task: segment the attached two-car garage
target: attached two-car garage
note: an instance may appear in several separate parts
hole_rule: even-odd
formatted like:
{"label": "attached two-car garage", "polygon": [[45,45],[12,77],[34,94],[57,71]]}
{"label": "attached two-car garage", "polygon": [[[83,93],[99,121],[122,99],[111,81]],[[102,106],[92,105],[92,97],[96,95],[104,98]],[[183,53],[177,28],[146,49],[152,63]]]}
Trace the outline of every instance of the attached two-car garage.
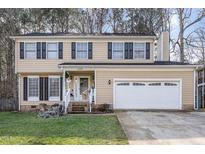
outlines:
{"label": "attached two-car garage", "polygon": [[114,85],[114,109],[178,109],[178,110],[182,108],[181,101],[181,80],[175,80],[177,79],[170,80],[164,79],[166,80],[157,79],[151,80],[127,79],[121,79],[119,80],[115,80]]}

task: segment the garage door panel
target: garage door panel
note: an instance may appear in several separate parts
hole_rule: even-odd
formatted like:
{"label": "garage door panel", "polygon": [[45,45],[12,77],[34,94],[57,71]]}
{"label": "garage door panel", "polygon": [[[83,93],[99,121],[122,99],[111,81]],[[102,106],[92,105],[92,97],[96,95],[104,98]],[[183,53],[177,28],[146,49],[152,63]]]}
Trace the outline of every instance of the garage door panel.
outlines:
{"label": "garage door panel", "polygon": [[[126,82],[130,84],[123,85],[119,85],[120,82],[116,82],[115,89],[115,108],[118,109],[180,109],[180,87],[178,82],[171,82],[168,84],[164,84],[168,82],[160,82],[160,84],[153,82],[140,82],[144,84],[144,85],[137,84],[133,84],[139,82]],[[152,85],[157,85],[155,86]]]}

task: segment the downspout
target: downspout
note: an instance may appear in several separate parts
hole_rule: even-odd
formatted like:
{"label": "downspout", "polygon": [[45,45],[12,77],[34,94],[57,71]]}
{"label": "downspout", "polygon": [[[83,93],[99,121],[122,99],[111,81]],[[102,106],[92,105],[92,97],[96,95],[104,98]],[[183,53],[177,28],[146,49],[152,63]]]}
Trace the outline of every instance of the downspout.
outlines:
{"label": "downspout", "polygon": [[198,83],[197,78],[198,80],[198,75],[197,71],[199,67],[197,66],[194,70],[194,110],[199,110],[198,101]]}

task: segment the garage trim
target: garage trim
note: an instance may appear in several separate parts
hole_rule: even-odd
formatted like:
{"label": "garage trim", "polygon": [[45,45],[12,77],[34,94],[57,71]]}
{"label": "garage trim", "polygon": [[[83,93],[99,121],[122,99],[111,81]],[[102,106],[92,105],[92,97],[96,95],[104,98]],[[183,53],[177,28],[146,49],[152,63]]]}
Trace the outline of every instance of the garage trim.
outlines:
{"label": "garage trim", "polygon": [[164,82],[169,81],[175,81],[179,82],[180,88],[180,110],[182,110],[182,78],[113,78],[113,109],[115,109],[115,104],[116,106],[115,99],[115,85],[117,84],[115,84],[118,80],[119,82],[123,81],[162,81],[162,82],[166,81]]}

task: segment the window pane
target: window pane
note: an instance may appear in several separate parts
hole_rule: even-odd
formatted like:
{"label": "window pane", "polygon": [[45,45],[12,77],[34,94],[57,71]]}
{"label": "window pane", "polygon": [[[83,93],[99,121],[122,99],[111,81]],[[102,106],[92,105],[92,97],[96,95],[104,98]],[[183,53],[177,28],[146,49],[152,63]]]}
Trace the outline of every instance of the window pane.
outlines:
{"label": "window pane", "polygon": [[77,59],[87,59],[88,58],[87,43],[85,42],[81,42],[79,43],[78,41],[77,45],[76,54]]}
{"label": "window pane", "polygon": [[113,51],[113,59],[123,59],[123,51]]}
{"label": "window pane", "polygon": [[50,97],[59,97],[60,93],[59,95],[59,88],[60,90],[59,83],[59,78],[50,78]]}
{"label": "window pane", "polygon": [[134,43],[133,48],[134,54],[134,58],[138,58],[143,59],[145,58],[145,44],[143,43]]}
{"label": "window pane", "polygon": [[77,54],[77,58],[80,59],[86,59],[87,57],[87,52],[85,51],[78,51]]}
{"label": "window pane", "polygon": [[113,43],[113,50],[123,50],[123,43]]}
{"label": "window pane", "polygon": [[36,59],[36,52],[34,51],[35,52],[27,51],[26,50],[25,55],[26,59]]}
{"label": "window pane", "polygon": [[113,43],[113,59],[123,59],[123,51],[124,51],[123,47],[123,43]]}
{"label": "window pane", "polygon": [[85,42],[81,42],[79,43],[78,41],[77,46],[77,50],[87,50],[87,43]]}
{"label": "window pane", "polygon": [[38,90],[39,92],[38,87],[38,78],[28,78],[29,84],[28,82],[29,86],[29,90],[28,95],[30,97],[38,97]]}
{"label": "window pane", "polygon": [[48,50],[57,50],[57,43],[48,43],[47,46]]}
{"label": "window pane", "polygon": [[48,58],[49,59],[57,59],[58,57],[57,52],[54,52],[48,51],[48,56],[47,54]]}
{"label": "window pane", "polygon": [[25,43],[25,50],[36,50],[35,43]]}

